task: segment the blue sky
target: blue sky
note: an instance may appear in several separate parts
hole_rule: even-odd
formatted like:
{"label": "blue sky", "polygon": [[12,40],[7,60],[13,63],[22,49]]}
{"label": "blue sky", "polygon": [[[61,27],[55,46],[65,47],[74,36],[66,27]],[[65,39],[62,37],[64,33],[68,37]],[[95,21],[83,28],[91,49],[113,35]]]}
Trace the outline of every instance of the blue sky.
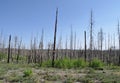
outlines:
{"label": "blue sky", "polygon": [[[104,33],[108,34],[109,32],[112,36],[112,34],[117,32],[117,21],[120,17],[120,0],[0,0],[0,31],[3,31],[3,34],[7,41],[9,34],[11,34],[13,38],[16,34],[18,37],[22,37],[24,43],[27,45],[30,43],[30,38],[38,35],[38,40],[40,40],[41,33],[42,27],[44,30],[44,39],[45,43],[50,42],[48,41],[53,41],[53,35],[55,19],[55,13],[57,6],[59,10],[58,21],[58,28],[57,39],[58,41],[61,33],[62,35],[63,43],[67,36],[69,41],[70,38],[70,32],[71,24],[73,28],[73,32],[76,32],[77,37],[77,41],[81,42],[82,46],[83,44],[84,38],[83,40],[84,34],[83,36],[85,29],[87,32],[87,37],[90,37],[88,36],[89,32],[90,14],[91,9],[93,10],[94,30],[94,38],[98,37],[97,36],[97,33],[101,27],[103,28],[104,32]],[[116,35],[116,40],[117,38],[117,33]]]}

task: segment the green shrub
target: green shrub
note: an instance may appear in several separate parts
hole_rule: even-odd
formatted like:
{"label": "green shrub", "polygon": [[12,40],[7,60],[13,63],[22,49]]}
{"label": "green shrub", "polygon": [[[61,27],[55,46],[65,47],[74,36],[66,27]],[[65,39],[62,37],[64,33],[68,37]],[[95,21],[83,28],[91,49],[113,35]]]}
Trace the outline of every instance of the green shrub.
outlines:
{"label": "green shrub", "polygon": [[[51,60],[47,60],[47,61],[42,62],[42,67],[52,67],[52,61]],[[40,64],[41,64],[41,63],[40,62]]]}
{"label": "green shrub", "polygon": [[29,76],[33,74],[31,73],[33,73],[31,69],[28,69],[24,70],[23,74],[24,72],[24,77],[28,77]]}
{"label": "green shrub", "polygon": [[64,59],[55,60],[55,67],[58,68],[68,68],[68,69],[73,67],[73,61],[68,58],[64,58]]}
{"label": "green shrub", "polygon": [[[54,67],[57,68],[66,68],[64,69],[76,68],[83,67],[81,68],[88,66],[88,62],[85,62],[84,59],[75,59],[63,58],[65,59],[61,59],[55,60]],[[52,67],[52,60],[47,60],[49,61],[45,61],[42,63],[42,67]]]}
{"label": "green shrub", "polygon": [[77,68],[82,67],[82,68],[87,66],[88,63],[84,61],[86,60],[82,59],[77,59],[79,60],[75,59],[73,62],[74,68]]}
{"label": "green shrub", "polygon": [[0,53],[0,60],[7,58],[7,55],[1,52]]}
{"label": "green shrub", "polygon": [[104,66],[104,64],[101,60],[97,59],[93,59],[89,64],[90,67],[95,68],[100,68]]}

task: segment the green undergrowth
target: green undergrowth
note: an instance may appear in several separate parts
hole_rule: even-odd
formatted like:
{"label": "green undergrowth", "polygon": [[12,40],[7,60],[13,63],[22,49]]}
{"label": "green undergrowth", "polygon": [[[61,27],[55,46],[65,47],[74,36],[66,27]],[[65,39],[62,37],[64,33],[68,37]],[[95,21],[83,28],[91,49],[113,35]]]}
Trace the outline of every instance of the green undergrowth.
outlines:
{"label": "green undergrowth", "polygon": [[96,59],[94,59],[89,63],[89,67],[91,67],[95,69],[102,69],[104,65],[105,67],[105,64],[100,60],[95,58]]}
{"label": "green undergrowth", "polygon": [[[90,67],[96,69],[102,69],[105,65],[101,60],[97,59],[93,59],[93,60],[89,62],[87,60],[86,63],[84,59],[73,59],[65,58],[63,59],[59,59],[54,61],[54,67],[57,68],[63,68],[67,69],[76,68],[81,68]],[[43,67],[52,67],[52,60],[49,60],[45,61],[42,63],[42,65],[37,64],[40,66]]]}
{"label": "green undergrowth", "polygon": [[[80,68],[87,67],[88,66],[88,62],[86,62],[82,59],[75,59],[63,58],[65,59],[61,59],[55,60],[54,67],[57,68],[66,68],[64,69],[68,68],[66,69],[75,68]],[[46,61],[45,60],[42,64],[42,67],[52,67],[52,61],[50,60]]]}

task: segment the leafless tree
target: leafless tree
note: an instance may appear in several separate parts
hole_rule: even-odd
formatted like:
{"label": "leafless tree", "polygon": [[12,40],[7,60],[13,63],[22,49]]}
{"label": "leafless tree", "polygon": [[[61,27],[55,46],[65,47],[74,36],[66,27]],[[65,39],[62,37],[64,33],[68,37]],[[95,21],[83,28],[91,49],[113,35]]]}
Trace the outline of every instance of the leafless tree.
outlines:
{"label": "leafless tree", "polygon": [[18,39],[18,37],[16,35],[14,38],[14,54],[16,58],[16,54],[17,48],[16,50]]}
{"label": "leafless tree", "polygon": [[67,38],[66,36],[65,48],[65,57],[67,57],[68,53],[67,55],[68,49],[68,45],[67,41],[68,43]]}
{"label": "leafless tree", "polygon": [[102,53],[103,45],[103,32],[102,28],[100,28],[99,37],[99,42],[100,40],[99,44],[101,52],[101,56],[100,54],[101,57],[101,60],[103,60],[103,51]]}
{"label": "leafless tree", "polygon": [[9,35],[9,41],[8,50],[8,54],[7,63],[11,62],[10,61],[10,51],[11,47],[10,49],[11,45],[11,35]]}
{"label": "leafless tree", "polygon": [[54,41],[53,52],[52,63],[52,67],[54,67],[54,62],[55,56],[56,44],[56,36],[57,30],[57,26],[58,14],[58,9],[57,7],[56,13],[56,17],[55,24],[54,37]]}
{"label": "leafless tree", "polygon": [[73,32],[72,27],[71,25],[71,29],[70,40],[70,59],[72,59],[73,53]]}
{"label": "leafless tree", "polygon": [[19,61],[20,51],[21,49],[22,39],[21,39],[18,45],[18,51],[16,60],[17,64]]}
{"label": "leafless tree", "polygon": [[34,63],[38,62],[37,61],[37,49],[36,42],[36,38],[34,38],[33,49],[33,51]]}
{"label": "leafless tree", "polygon": [[85,46],[84,44],[85,48],[84,46],[85,50],[84,54],[86,55],[84,55],[85,59],[86,62],[87,60],[86,49],[87,48],[86,43],[86,31],[84,31],[84,42]]}
{"label": "leafless tree", "polygon": [[91,9],[90,23],[90,54],[92,59],[93,57],[93,50],[92,52],[93,48],[93,13]]}
{"label": "leafless tree", "polygon": [[110,47],[110,34],[108,34],[108,54],[107,59],[107,63],[110,64],[110,52],[111,54],[110,50],[111,52]]}
{"label": "leafless tree", "polygon": [[76,57],[76,31],[74,34],[74,57]]}
{"label": "leafless tree", "polygon": [[43,53],[44,45],[43,41],[44,37],[44,30],[42,29],[41,39],[40,42],[39,47],[39,51],[40,55],[39,53],[40,57],[39,56],[40,60],[39,58],[40,61],[41,66],[42,65],[43,57]]}
{"label": "leafless tree", "polygon": [[34,62],[33,61],[33,39],[31,35],[30,45],[30,49],[28,55],[28,63]]}
{"label": "leafless tree", "polygon": [[118,35],[119,47],[119,60],[118,64],[120,65],[120,32],[119,25],[120,27],[119,23],[119,19],[118,22]]}

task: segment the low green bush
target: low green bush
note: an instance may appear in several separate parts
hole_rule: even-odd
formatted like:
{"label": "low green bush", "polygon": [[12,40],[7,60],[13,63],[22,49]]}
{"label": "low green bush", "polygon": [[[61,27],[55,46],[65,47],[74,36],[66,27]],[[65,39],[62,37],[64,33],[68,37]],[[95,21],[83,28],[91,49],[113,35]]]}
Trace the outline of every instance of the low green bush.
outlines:
{"label": "low green bush", "polygon": [[74,67],[74,68],[78,68],[81,67],[82,68],[88,66],[88,62],[84,62],[86,61],[83,59],[76,59],[73,61],[74,65],[73,63]]}
{"label": "low green bush", "polygon": [[55,60],[55,67],[58,68],[68,68],[68,69],[73,67],[73,61],[68,58],[64,58],[64,59]]}
{"label": "low green bush", "polygon": [[43,67],[52,67],[52,60],[49,60],[42,62],[42,66],[40,62],[40,65]]}
{"label": "low green bush", "polygon": [[33,73],[31,69],[28,69],[24,70],[23,74],[24,72],[24,76],[22,77],[27,77],[31,75],[33,74],[31,73]]}
{"label": "low green bush", "polygon": [[[63,58],[65,59],[61,59],[55,60],[54,67],[57,68],[62,68],[66,69],[75,68],[80,68],[87,67],[88,66],[88,62],[85,62],[84,59],[75,59]],[[42,63],[42,67],[52,67],[52,60],[47,60],[49,61],[45,61]]]}
{"label": "low green bush", "polygon": [[89,64],[89,67],[96,68],[100,68],[104,66],[104,64],[101,60],[97,59],[93,59]]}
{"label": "low green bush", "polygon": [[8,58],[7,57],[7,55],[1,52],[0,53],[0,60]]}

